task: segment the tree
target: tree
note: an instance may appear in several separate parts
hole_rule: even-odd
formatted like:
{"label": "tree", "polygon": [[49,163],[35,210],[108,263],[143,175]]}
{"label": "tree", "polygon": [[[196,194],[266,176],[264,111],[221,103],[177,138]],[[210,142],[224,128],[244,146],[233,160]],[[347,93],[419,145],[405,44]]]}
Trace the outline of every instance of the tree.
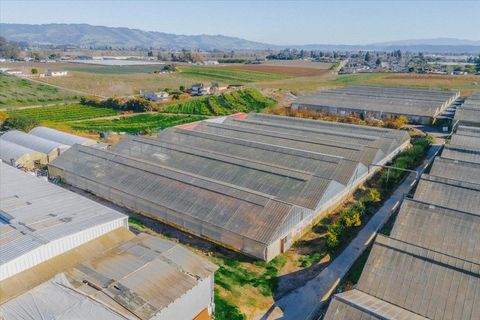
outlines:
{"label": "tree", "polygon": [[31,70],[31,74],[38,74],[38,69],[36,68],[32,68]]}
{"label": "tree", "polygon": [[377,67],[381,66],[382,62],[380,58],[377,58],[376,62],[375,62]]}
{"label": "tree", "polygon": [[372,56],[371,56],[370,52],[367,52],[365,55],[365,60],[366,62],[370,62],[372,60]]}
{"label": "tree", "polygon": [[8,41],[3,37],[0,37],[0,56],[1,58],[12,59],[18,59],[20,55],[20,51],[19,47],[15,44]]}
{"label": "tree", "polygon": [[14,116],[9,117],[5,122],[4,120],[3,127],[5,129],[16,129],[28,132],[35,127],[39,125],[39,123],[37,119],[24,116],[12,115]]}
{"label": "tree", "polygon": [[480,55],[476,58],[475,67],[475,68],[477,72],[480,72]]}

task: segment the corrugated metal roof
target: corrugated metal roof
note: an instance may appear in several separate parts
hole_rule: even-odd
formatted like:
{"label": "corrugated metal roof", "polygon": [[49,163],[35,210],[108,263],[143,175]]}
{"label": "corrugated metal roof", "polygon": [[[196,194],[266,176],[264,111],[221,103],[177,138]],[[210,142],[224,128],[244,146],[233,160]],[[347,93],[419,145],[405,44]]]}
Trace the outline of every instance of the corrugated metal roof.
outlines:
{"label": "corrugated metal roof", "polygon": [[480,264],[480,215],[475,215],[460,211],[445,208],[435,204],[421,202],[413,200],[405,199],[401,207],[390,235],[393,238],[400,240],[464,260]]}
{"label": "corrugated metal roof", "polygon": [[47,155],[45,154],[28,148],[6,140],[0,139],[0,159],[6,163],[11,164],[11,160],[13,159],[16,165],[24,165],[29,166],[33,165],[33,162],[37,160],[45,163]]}
{"label": "corrugated metal roof", "polygon": [[388,319],[397,320],[428,320],[428,318],[419,315],[406,310],[358,290],[354,289],[334,296],[331,302],[327,313],[324,318],[326,320],[382,320]]}
{"label": "corrugated metal roof", "polygon": [[454,119],[458,121],[461,124],[469,126],[480,126],[480,108],[474,107],[462,106],[464,107],[461,107],[456,110]]}
{"label": "corrugated metal roof", "polygon": [[113,308],[118,304],[122,306],[141,319],[151,319],[160,311],[168,306],[194,287],[201,281],[211,276],[217,267],[213,264],[173,242],[141,233],[129,241],[92,260],[80,263],[73,268],[66,271],[67,277],[77,290],[88,292],[92,286],[96,288],[95,296]]}
{"label": "corrugated metal roof", "polygon": [[57,150],[63,150],[69,148],[66,145],[56,142],[25,133],[21,131],[16,130],[12,130],[7,132],[1,136],[0,135],[0,140],[8,141],[25,147],[48,155]]}
{"label": "corrugated metal roof", "polygon": [[444,207],[467,212],[474,214],[480,215],[480,184],[471,184],[464,182],[427,175],[423,175],[419,182],[419,183],[413,199],[434,204]]}
{"label": "corrugated metal roof", "polygon": [[453,146],[457,146],[473,148],[480,149],[480,140],[478,136],[466,136],[458,134],[454,134],[451,139],[450,144]]}
{"label": "corrugated metal roof", "polygon": [[[266,244],[292,208],[291,205],[276,200],[265,194],[223,183],[211,179],[189,174],[187,172],[139,161],[131,158],[106,151],[75,145],[51,165],[66,171],[73,176],[78,176],[100,184],[107,188],[118,190],[148,203],[152,206],[158,208],[157,213],[160,219],[165,219],[165,212],[175,215],[185,215],[203,222],[255,240]],[[108,198],[108,194],[103,196]]]}
{"label": "corrugated metal roof", "polygon": [[457,319],[480,319],[480,265],[475,263],[456,258],[442,253],[417,246],[398,240],[378,235],[367,262],[360,278],[357,289],[385,301],[430,319],[440,320]]}
{"label": "corrugated metal roof", "polygon": [[[76,234],[85,233],[85,239],[79,236],[84,241],[88,241],[86,234],[94,228],[107,224],[117,228],[122,225],[126,225],[127,217],[118,212],[95,202],[4,164],[0,162],[0,217],[6,224],[0,225],[3,231],[0,235],[0,267],[1,279],[12,275],[13,269],[5,269],[7,264],[27,255],[32,256],[28,264],[16,263],[19,272],[45,260],[51,252],[41,253],[46,244]],[[62,244],[63,251],[80,244],[81,240],[77,243],[72,243],[72,238],[68,244]],[[99,234],[110,231],[107,226]],[[61,255],[62,251],[59,246],[57,253]]]}
{"label": "corrugated metal roof", "polygon": [[443,108],[457,96],[459,92],[431,91],[427,92],[421,91],[416,92],[415,89],[403,90],[363,87],[358,87],[352,88],[342,88],[323,91],[300,97],[294,102],[296,105],[309,106],[320,106],[361,110],[410,115],[435,117],[442,108]]}
{"label": "corrugated metal roof", "polygon": [[467,136],[471,136],[479,138],[480,136],[480,127],[461,126],[460,125],[457,129],[456,134]]}
{"label": "corrugated metal roof", "polygon": [[94,140],[67,133],[57,130],[45,127],[38,126],[32,129],[29,133],[31,135],[37,136],[48,140],[57,142],[61,144],[72,146],[73,144],[90,145],[88,146],[96,144]]}
{"label": "corrugated metal roof", "polygon": [[444,158],[437,157],[430,171],[430,175],[456,180],[472,183],[480,184],[480,164]]}
{"label": "corrugated metal roof", "polygon": [[441,157],[456,160],[463,161],[475,163],[480,163],[480,149],[463,147],[459,146],[446,145],[443,150]]}

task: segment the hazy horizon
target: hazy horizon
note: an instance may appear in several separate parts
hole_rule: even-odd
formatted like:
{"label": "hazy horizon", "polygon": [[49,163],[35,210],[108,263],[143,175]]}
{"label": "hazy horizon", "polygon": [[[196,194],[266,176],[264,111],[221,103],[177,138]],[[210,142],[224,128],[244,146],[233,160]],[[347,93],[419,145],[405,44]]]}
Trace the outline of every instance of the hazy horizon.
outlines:
{"label": "hazy horizon", "polygon": [[278,2],[268,1],[255,2],[247,1],[162,1],[158,2],[148,1],[125,2],[121,1],[71,1],[67,2],[45,1],[4,1],[0,2],[0,22],[5,23],[39,24],[60,23],[83,23],[100,26],[128,28],[185,35],[223,35],[276,45],[306,45],[310,44],[357,45],[404,40],[421,39],[453,38],[480,42],[480,21],[476,15],[480,10],[480,2],[468,1],[364,1],[360,2],[346,1],[331,2],[327,1],[282,1]]}

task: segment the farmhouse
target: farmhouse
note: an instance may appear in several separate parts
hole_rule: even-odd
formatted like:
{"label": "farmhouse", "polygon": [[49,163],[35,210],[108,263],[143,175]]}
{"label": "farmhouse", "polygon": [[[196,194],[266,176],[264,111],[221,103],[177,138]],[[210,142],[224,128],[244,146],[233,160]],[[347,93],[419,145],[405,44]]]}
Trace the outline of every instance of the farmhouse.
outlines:
{"label": "farmhouse", "polygon": [[166,101],[169,99],[169,95],[168,93],[163,91],[159,92],[158,92],[144,91],[146,92],[141,92],[141,96],[146,99],[152,101],[157,102],[161,102]]}
{"label": "farmhouse", "polygon": [[[478,319],[480,315],[480,307],[477,297],[480,292],[480,163],[470,162],[472,154],[480,151],[467,143],[477,144],[470,140],[464,140],[464,146],[460,147],[447,145],[441,156],[436,158],[430,173],[422,176],[413,198],[404,200],[389,237],[378,235],[358,283],[354,289],[334,296],[325,317],[326,320],[339,319]],[[468,129],[460,127],[458,132],[468,132]],[[476,140],[480,141],[480,136],[475,136]]]}
{"label": "farmhouse", "polygon": [[75,145],[49,166],[49,176],[60,178],[67,183],[89,191],[101,197],[225,246],[264,260],[270,260],[280,253],[285,252],[312,222],[327,213],[376,171],[369,164],[383,164],[410,144],[408,133],[400,131],[257,114],[237,115],[189,124],[165,130],[155,139],[140,137],[127,137],[109,150],[101,150]]}
{"label": "farmhouse", "polygon": [[307,96],[300,97],[292,104],[292,108],[297,110],[306,109],[332,114],[347,115],[352,114],[367,118],[370,117],[381,119],[398,116],[405,116],[413,123],[429,124],[435,122],[435,119],[459,97],[459,92],[431,90],[407,89],[383,87],[354,86],[318,92]]}
{"label": "farmhouse", "polygon": [[0,231],[2,235],[2,245],[0,249],[0,315],[8,319],[79,319],[83,320],[100,319],[193,319],[201,314],[208,315],[213,309],[213,274],[215,266],[175,243],[142,233],[136,235],[128,230],[128,217],[114,210],[21,171],[0,163],[0,190],[3,198],[0,207]]}
{"label": "farmhouse", "polygon": [[58,77],[67,76],[68,74],[68,72],[66,71],[61,71],[47,70],[46,74],[47,76]]}
{"label": "farmhouse", "polygon": [[191,90],[190,89],[192,95],[197,96],[202,96],[216,93],[219,91],[219,87],[218,83],[202,83],[198,84],[192,85]]}

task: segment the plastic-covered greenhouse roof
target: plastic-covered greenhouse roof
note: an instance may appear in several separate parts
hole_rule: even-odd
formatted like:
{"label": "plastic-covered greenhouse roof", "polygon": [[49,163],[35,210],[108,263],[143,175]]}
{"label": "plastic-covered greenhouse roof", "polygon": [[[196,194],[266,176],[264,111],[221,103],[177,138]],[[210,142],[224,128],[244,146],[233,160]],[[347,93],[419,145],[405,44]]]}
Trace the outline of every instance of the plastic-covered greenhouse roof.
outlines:
{"label": "plastic-covered greenhouse roof", "polygon": [[463,135],[467,136],[480,137],[480,127],[461,126],[460,125],[457,129],[456,134]]}
{"label": "plastic-covered greenhouse roof", "polygon": [[[468,147],[473,148],[480,149],[480,139],[476,136],[466,136],[458,134],[454,134],[451,139],[450,144],[450,145],[455,146]],[[480,116],[480,112],[479,110],[479,114]]]}
{"label": "plastic-covered greenhouse roof", "polygon": [[297,136],[249,128],[245,128],[241,126],[235,126],[228,124],[222,124],[203,122],[195,127],[195,131],[206,132],[222,136],[275,145],[288,148],[306,150],[317,153],[336,156],[352,160],[359,159],[364,164],[375,163],[387,155],[377,148],[346,143],[337,140],[312,138],[305,136]]}
{"label": "plastic-covered greenhouse roof", "polygon": [[74,145],[71,149],[55,160],[53,166],[60,168],[69,174],[99,183],[105,188],[110,188],[114,192],[121,192],[143,200],[151,204],[157,211],[159,216],[168,219],[169,215],[185,215],[191,219],[198,220],[255,240],[261,243],[268,243],[277,230],[292,210],[292,205],[279,201],[268,195],[214,180],[156,164],[140,161],[128,156],[123,156],[107,151],[90,148],[78,145]]}
{"label": "plastic-covered greenhouse roof", "polygon": [[470,213],[480,215],[480,184],[475,184],[444,178],[424,174],[419,182],[419,183],[413,199],[429,203],[433,203],[440,206]]}
{"label": "plastic-covered greenhouse roof", "polygon": [[390,237],[416,245],[467,261],[480,264],[480,219],[480,214],[478,215],[442,207],[437,204],[427,203],[421,202],[414,200],[405,199],[403,202],[390,235]]}
{"label": "plastic-covered greenhouse roof", "polygon": [[462,107],[461,107],[456,110],[454,119],[458,121],[461,124],[469,125],[480,126],[480,108]]}
{"label": "plastic-covered greenhouse roof", "polygon": [[36,127],[32,129],[29,133],[31,135],[38,136],[38,137],[57,142],[58,143],[71,146],[74,144],[89,145],[93,145],[97,143],[94,140],[67,133],[57,130],[45,127]]}
{"label": "plastic-covered greenhouse roof", "polygon": [[340,88],[314,93],[306,96],[300,97],[295,101],[295,104],[303,105],[335,107],[351,109],[358,109],[399,114],[416,115],[434,117],[437,113],[457,96],[458,92],[448,91],[450,92],[429,90],[403,89],[359,86],[352,88]]}
{"label": "plastic-covered greenhouse roof", "polygon": [[478,297],[480,294],[480,268],[479,264],[393,238],[378,235],[358,283],[356,289],[389,303],[408,310],[429,319],[480,319],[480,310]]}
{"label": "plastic-covered greenhouse roof", "polygon": [[1,141],[2,140],[8,141],[45,154],[48,155],[58,149],[63,150],[69,148],[66,145],[29,134],[17,130],[13,130],[7,132],[0,137]]}
{"label": "plastic-covered greenhouse roof", "polygon": [[[328,178],[299,171],[270,165],[266,163],[256,162],[246,159],[225,154],[215,153],[205,150],[168,143],[161,140],[150,139],[132,136],[124,139],[112,149],[115,153],[127,155],[134,158],[144,160],[187,172],[244,188],[246,188],[270,195],[287,202],[312,209],[316,208],[321,201],[329,187],[333,182]],[[309,190],[315,190],[314,194]]]}
{"label": "plastic-covered greenhouse roof", "polygon": [[480,164],[476,164],[474,163],[438,157],[435,160],[430,172],[430,175],[456,180],[480,184]]}
{"label": "plastic-covered greenhouse roof", "polygon": [[[30,263],[39,263],[55,250],[50,248],[48,254],[42,251],[47,245],[57,240],[87,231],[111,222],[113,229],[127,224],[127,217],[118,212],[79,195],[25,173],[0,162],[0,192],[1,196],[0,209],[0,227],[1,241],[0,252],[1,280],[21,271],[31,266],[14,262],[23,257],[31,257]],[[70,239],[69,243],[62,246],[63,251],[68,250],[69,246],[75,246],[74,239]],[[80,241],[89,241],[85,235]]]}
{"label": "plastic-covered greenhouse roof", "polygon": [[338,123],[334,122],[317,120],[313,121],[308,119],[280,116],[278,116],[258,113],[248,114],[246,119],[250,120],[267,122],[268,123],[284,124],[289,126],[293,126],[305,128],[309,128],[321,130],[328,130],[340,133],[349,133],[361,136],[369,136],[395,139],[400,144],[410,140],[408,132],[404,131],[375,127],[351,124]]}
{"label": "plastic-covered greenhouse roof", "polygon": [[28,157],[31,161],[44,159],[46,156],[45,154],[28,148],[6,140],[0,138],[0,159],[6,163],[10,164],[11,159],[14,159],[15,162],[23,157]]}
{"label": "plastic-covered greenhouse roof", "polygon": [[475,163],[479,163],[480,165],[480,149],[460,147],[456,147],[448,145],[446,145],[443,150],[442,155],[443,158],[445,158],[462,161],[470,162]]}
{"label": "plastic-covered greenhouse roof", "polygon": [[353,289],[334,296],[328,309],[327,313],[324,318],[326,320],[383,320],[387,319],[404,320],[429,320],[429,319],[392,304],[356,289]]}

